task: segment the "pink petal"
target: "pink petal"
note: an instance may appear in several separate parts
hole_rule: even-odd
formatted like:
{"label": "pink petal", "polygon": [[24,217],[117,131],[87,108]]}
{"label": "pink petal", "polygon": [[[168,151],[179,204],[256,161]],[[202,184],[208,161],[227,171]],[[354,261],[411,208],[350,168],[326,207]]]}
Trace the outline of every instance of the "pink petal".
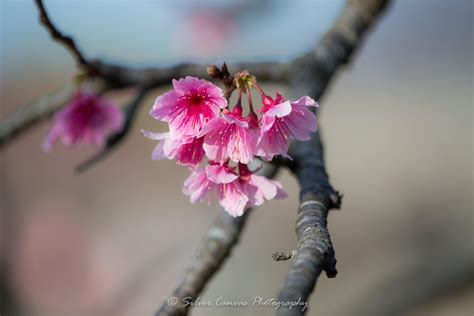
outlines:
{"label": "pink petal", "polygon": [[53,127],[48,133],[44,141],[43,142],[42,147],[45,152],[50,152],[54,144],[59,137],[60,136],[60,132],[59,127],[55,126],[53,126]]}
{"label": "pink petal", "polygon": [[232,172],[227,166],[215,165],[210,165],[206,166],[206,174],[209,180],[214,182],[215,183],[219,184],[224,183],[229,183],[237,179],[238,175]]}
{"label": "pink petal", "polygon": [[248,122],[243,119],[242,118],[232,114],[223,114],[223,118],[229,123],[232,123],[240,127],[244,128],[248,128],[249,126]]}
{"label": "pink petal", "polygon": [[173,108],[176,104],[180,96],[177,92],[172,90],[158,97],[157,97],[151,110],[150,109],[150,114],[153,118],[167,122],[169,122],[170,118],[170,113]]}
{"label": "pink petal", "polygon": [[282,125],[281,129],[285,129],[290,136],[301,141],[305,141],[311,139],[310,133],[317,130],[317,123],[315,114],[305,107],[298,107],[293,110],[291,114],[284,118],[280,119]]}
{"label": "pink petal", "polygon": [[162,140],[168,137],[169,137],[169,132],[159,133],[148,131],[147,131],[143,129],[140,130],[146,138],[154,140]]}
{"label": "pink petal", "polygon": [[291,113],[292,109],[291,103],[289,101],[285,101],[285,102],[277,104],[272,105],[265,113],[266,116],[281,117],[287,116]]}
{"label": "pink petal", "polygon": [[249,183],[257,187],[259,192],[263,195],[264,198],[268,200],[272,199],[276,196],[277,192],[277,188],[275,184],[265,177],[256,175],[252,175]]}
{"label": "pink petal", "polygon": [[308,96],[303,96],[298,99],[299,100],[293,101],[291,103],[293,107],[296,106],[315,107],[319,107],[319,104],[315,100]]}
{"label": "pink petal", "polygon": [[195,168],[199,165],[203,158],[205,154],[203,147],[203,138],[193,138],[187,139],[183,139],[182,143],[179,146],[177,151],[176,158],[177,163]]}
{"label": "pink petal", "polygon": [[190,196],[190,202],[194,203],[198,201],[202,201],[206,196],[211,196],[217,185],[214,183],[208,180],[204,169],[200,169],[193,172],[185,181],[183,187],[183,193]]}
{"label": "pink petal", "polygon": [[220,200],[219,202],[224,208],[228,213],[234,217],[237,217],[243,215],[246,206],[248,201],[248,197],[246,195],[243,191],[238,181],[235,181],[228,184],[224,184],[220,185],[219,192]]}

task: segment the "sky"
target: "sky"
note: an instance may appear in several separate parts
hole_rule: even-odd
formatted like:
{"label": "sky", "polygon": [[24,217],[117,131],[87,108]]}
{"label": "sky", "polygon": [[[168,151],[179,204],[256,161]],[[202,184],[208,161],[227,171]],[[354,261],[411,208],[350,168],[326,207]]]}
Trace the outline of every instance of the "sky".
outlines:
{"label": "sky", "polygon": [[[291,58],[308,50],[336,17],[344,1],[291,1],[287,0],[267,1],[200,1],[198,6],[192,1],[154,1],[148,0],[130,1],[96,1],[86,0],[63,1],[44,1],[49,15],[62,31],[74,37],[79,46],[89,58],[99,58],[138,66],[145,65],[162,65],[185,61],[211,60],[222,61],[271,59],[279,60]],[[55,67],[60,67],[67,64],[68,57],[61,48],[52,45],[45,30],[38,25],[38,13],[32,1],[14,0],[1,0],[1,36],[2,72],[10,73],[23,70],[39,63],[48,63]]]}

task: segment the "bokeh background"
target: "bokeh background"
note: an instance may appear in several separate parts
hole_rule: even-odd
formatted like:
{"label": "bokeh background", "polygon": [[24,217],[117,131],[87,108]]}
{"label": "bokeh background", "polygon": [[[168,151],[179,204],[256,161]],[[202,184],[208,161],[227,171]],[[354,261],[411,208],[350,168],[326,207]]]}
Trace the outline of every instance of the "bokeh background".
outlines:
{"label": "bokeh background", "polygon": [[[334,316],[371,315],[470,315],[474,314],[473,209],[473,140],[473,3],[469,0],[396,0],[368,38],[351,65],[340,72],[322,101],[320,120],[326,147],[327,166],[334,186],[344,193],[343,209],[330,213],[329,224],[337,254],[339,275],[335,279],[319,278],[308,315]],[[55,147],[51,154],[42,153],[41,144],[51,122],[46,121],[19,137],[0,152],[0,190],[2,257],[2,316],[9,304],[17,315],[47,316],[72,315],[151,315],[176,286],[199,241],[221,209],[216,205],[190,204],[180,189],[188,171],[170,161],[152,162],[150,156],[154,143],[142,137],[138,129],[163,130],[163,126],[146,115],[154,99],[169,87],[150,93],[127,141],[107,159],[80,176],[73,172],[74,167],[92,154],[95,149]],[[180,61],[227,62],[244,61],[290,59],[310,49],[335,19],[344,1],[237,1],[86,1],[50,1],[45,1],[51,17],[62,30],[74,36],[87,55],[134,66],[172,64]],[[298,200],[297,182],[287,171],[278,175],[289,195],[287,200],[269,202],[252,213],[242,238],[229,260],[203,293],[202,300],[249,300],[257,296],[270,298],[276,295],[290,262],[272,262],[271,253],[276,250],[292,250],[295,246],[294,222]],[[33,99],[60,87],[77,73],[72,59],[62,47],[52,41],[39,23],[33,1],[0,0],[1,119]],[[192,315],[273,315],[273,308],[200,308],[196,308]],[[128,90],[106,96],[124,105],[131,94]],[[266,85],[269,91],[279,90],[291,96],[286,86]]]}

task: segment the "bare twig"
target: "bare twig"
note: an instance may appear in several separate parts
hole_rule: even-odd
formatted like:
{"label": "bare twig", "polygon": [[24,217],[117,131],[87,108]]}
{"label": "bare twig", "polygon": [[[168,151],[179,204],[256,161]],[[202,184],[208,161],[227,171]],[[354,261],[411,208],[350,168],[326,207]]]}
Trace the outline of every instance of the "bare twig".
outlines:
{"label": "bare twig", "polygon": [[81,67],[89,74],[95,73],[93,66],[88,62],[84,55],[77,46],[72,37],[61,32],[52,21],[49,16],[42,0],[35,0],[35,2],[39,12],[39,18],[41,23],[48,31],[53,39],[58,42],[62,44],[71,54],[76,60],[77,64]]}
{"label": "bare twig", "polygon": [[138,110],[142,102],[149,90],[148,86],[140,89],[135,97],[125,109],[125,120],[124,125],[121,131],[117,134],[113,135],[108,139],[106,144],[104,148],[96,154],[84,162],[80,164],[76,167],[76,172],[81,173],[87,170],[94,165],[108,156],[126,137],[131,127],[136,116]]}
{"label": "bare twig", "polygon": [[292,250],[291,252],[287,253],[279,251],[275,251],[272,255],[273,260],[278,261],[285,261],[291,259],[295,256],[297,252],[296,250]]}
{"label": "bare twig", "polygon": [[[327,215],[329,208],[340,208],[341,196],[331,186],[326,172],[323,156],[323,148],[319,132],[315,132],[310,141],[296,144],[291,154],[295,162],[291,169],[298,179],[301,187],[300,202],[296,224],[296,230],[298,242],[296,253],[278,296],[278,301],[285,302],[307,301],[321,272],[325,271],[328,277],[333,277],[337,274],[334,250],[327,227]],[[314,51],[298,60],[295,65],[292,86],[297,94],[307,94],[319,99],[322,95],[328,84],[340,67],[348,62],[355,51],[362,44],[363,37],[383,11],[389,0],[349,0],[335,24],[326,34]],[[277,310],[277,315],[303,315],[307,309],[299,308],[282,303],[282,307]]]}
{"label": "bare twig", "polygon": [[[223,210],[200,243],[197,253],[192,260],[181,282],[169,299],[165,301],[155,316],[172,316],[187,315],[188,311],[191,306],[184,301],[185,298],[195,300],[215,273],[219,270],[229,255],[233,247],[237,244],[240,234],[251,211],[249,208],[241,217],[233,217]],[[271,164],[266,164],[261,170],[261,174],[272,179],[276,174],[279,168]]]}
{"label": "bare twig", "polygon": [[[94,61],[93,67],[101,77],[119,87],[125,87],[139,85],[146,85],[157,86],[167,84],[173,79],[189,76],[194,76],[204,78],[207,76],[206,66],[201,64],[193,64],[187,63],[175,65],[170,67],[146,68],[131,68],[123,66],[110,64],[100,61]],[[288,80],[290,74],[291,66],[289,63],[270,62],[260,62],[256,63],[250,63],[232,64],[232,69],[236,70],[247,69],[254,75],[263,81],[284,82]]]}

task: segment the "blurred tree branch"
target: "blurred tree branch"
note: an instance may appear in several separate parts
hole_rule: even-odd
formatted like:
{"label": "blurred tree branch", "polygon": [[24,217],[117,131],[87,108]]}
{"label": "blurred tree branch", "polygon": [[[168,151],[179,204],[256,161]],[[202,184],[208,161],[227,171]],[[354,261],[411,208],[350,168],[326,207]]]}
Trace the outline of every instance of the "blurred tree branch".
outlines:
{"label": "blurred tree branch", "polygon": [[87,60],[84,55],[77,46],[75,42],[72,37],[61,32],[56,26],[50,18],[45,8],[42,0],[35,0],[35,3],[38,9],[39,13],[39,20],[42,25],[47,29],[53,39],[64,46],[71,54],[76,61],[79,67],[83,68],[87,73],[93,73],[95,72],[93,67]]}

